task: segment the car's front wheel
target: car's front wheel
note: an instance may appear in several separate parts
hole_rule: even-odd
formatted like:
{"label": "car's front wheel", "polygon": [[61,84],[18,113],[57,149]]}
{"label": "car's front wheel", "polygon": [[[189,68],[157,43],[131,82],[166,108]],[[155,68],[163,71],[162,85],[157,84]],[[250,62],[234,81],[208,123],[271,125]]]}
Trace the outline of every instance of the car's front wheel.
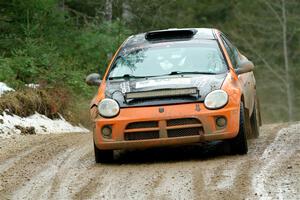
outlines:
{"label": "car's front wheel", "polygon": [[246,133],[246,126],[245,122],[246,118],[245,115],[245,111],[244,107],[243,102],[241,102],[240,109],[240,114],[239,127],[239,131],[237,136],[229,141],[230,145],[231,153],[234,154],[239,154],[244,155],[242,154],[247,154],[248,150],[247,138]]}
{"label": "car's front wheel", "polygon": [[113,161],[113,150],[101,150],[97,148],[95,144],[94,145],[95,161],[97,163],[108,163]]}

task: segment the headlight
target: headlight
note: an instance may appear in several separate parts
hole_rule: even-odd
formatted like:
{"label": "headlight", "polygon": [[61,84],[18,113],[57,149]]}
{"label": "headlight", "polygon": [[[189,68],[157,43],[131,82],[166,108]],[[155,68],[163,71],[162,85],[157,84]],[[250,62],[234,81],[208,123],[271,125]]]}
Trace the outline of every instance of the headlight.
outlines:
{"label": "headlight", "polygon": [[98,105],[98,110],[100,115],[104,117],[113,117],[117,115],[118,115],[119,111],[120,110],[119,105],[115,100],[106,98],[107,99],[103,99]]}
{"label": "headlight", "polygon": [[218,109],[225,106],[227,104],[228,100],[228,95],[225,91],[221,90],[214,90],[207,95],[205,99],[204,104],[208,109]]}

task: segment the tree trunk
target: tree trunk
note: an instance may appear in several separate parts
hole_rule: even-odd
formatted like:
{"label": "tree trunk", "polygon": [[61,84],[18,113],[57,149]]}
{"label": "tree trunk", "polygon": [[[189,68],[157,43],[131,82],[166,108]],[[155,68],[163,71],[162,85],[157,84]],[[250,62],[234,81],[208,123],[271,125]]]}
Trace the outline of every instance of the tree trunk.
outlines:
{"label": "tree trunk", "polygon": [[288,117],[289,121],[292,121],[293,119],[293,106],[292,99],[291,82],[289,72],[289,62],[288,57],[287,38],[287,28],[286,13],[285,0],[282,0],[282,23],[283,49],[284,62],[285,70],[286,87],[288,110]]}
{"label": "tree trunk", "polygon": [[122,18],[124,22],[129,22],[131,18],[132,15],[130,11],[130,6],[128,0],[123,0],[122,3]]}
{"label": "tree trunk", "polygon": [[105,7],[105,19],[109,22],[113,21],[112,20],[112,8],[113,0],[106,0]]}

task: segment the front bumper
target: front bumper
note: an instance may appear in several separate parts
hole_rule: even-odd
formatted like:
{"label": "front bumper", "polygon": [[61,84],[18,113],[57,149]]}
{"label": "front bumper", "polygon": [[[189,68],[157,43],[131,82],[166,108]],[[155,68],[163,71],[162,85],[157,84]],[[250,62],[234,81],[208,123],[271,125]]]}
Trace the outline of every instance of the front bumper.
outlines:
{"label": "front bumper", "polygon": [[[239,105],[231,106],[228,105],[221,109],[215,110],[207,110],[202,103],[190,103],[188,104],[158,106],[128,108],[121,109],[120,114],[116,117],[111,119],[99,117],[95,119],[94,142],[98,149],[120,149],[141,148],[145,148],[161,146],[185,144],[207,141],[220,140],[232,138],[237,135],[239,127]],[[111,139],[103,138],[101,133],[103,126],[110,126],[112,129]],[[221,128],[216,125],[216,119],[221,116],[227,118],[227,125]],[[130,127],[133,124],[139,126]],[[143,137],[139,137],[139,135],[143,135]],[[145,127],[141,126],[143,123]]]}

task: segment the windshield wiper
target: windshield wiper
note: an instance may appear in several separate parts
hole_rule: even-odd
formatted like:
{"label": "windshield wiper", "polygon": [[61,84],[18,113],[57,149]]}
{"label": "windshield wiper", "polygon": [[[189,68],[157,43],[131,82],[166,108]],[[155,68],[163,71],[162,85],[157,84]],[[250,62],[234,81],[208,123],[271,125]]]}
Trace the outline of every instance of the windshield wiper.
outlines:
{"label": "windshield wiper", "polygon": [[110,80],[119,79],[133,79],[131,78],[135,79],[144,78],[159,77],[164,76],[176,75],[193,74],[204,74],[215,75],[218,73],[209,72],[205,72],[193,71],[189,72],[179,71],[173,71],[167,74],[158,75],[152,76],[135,76],[131,74],[125,74],[122,76],[111,77],[107,78]]}
{"label": "windshield wiper", "polygon": [[143,78],[147,78],[147,76],[135,76],[131,74],[125,74],[122,76],[111,77],[107,78],[110,80],[117,79],[128,79],[135,78],[133,79]]}
{"label": "windshield wiper", "polygon": [[210,72],[206,72],[192,71],[184,72],[186,71],[173,71],[168,74],[166,75],[177,75],[192,74],[205,74],[216,75],[217,73]]}

